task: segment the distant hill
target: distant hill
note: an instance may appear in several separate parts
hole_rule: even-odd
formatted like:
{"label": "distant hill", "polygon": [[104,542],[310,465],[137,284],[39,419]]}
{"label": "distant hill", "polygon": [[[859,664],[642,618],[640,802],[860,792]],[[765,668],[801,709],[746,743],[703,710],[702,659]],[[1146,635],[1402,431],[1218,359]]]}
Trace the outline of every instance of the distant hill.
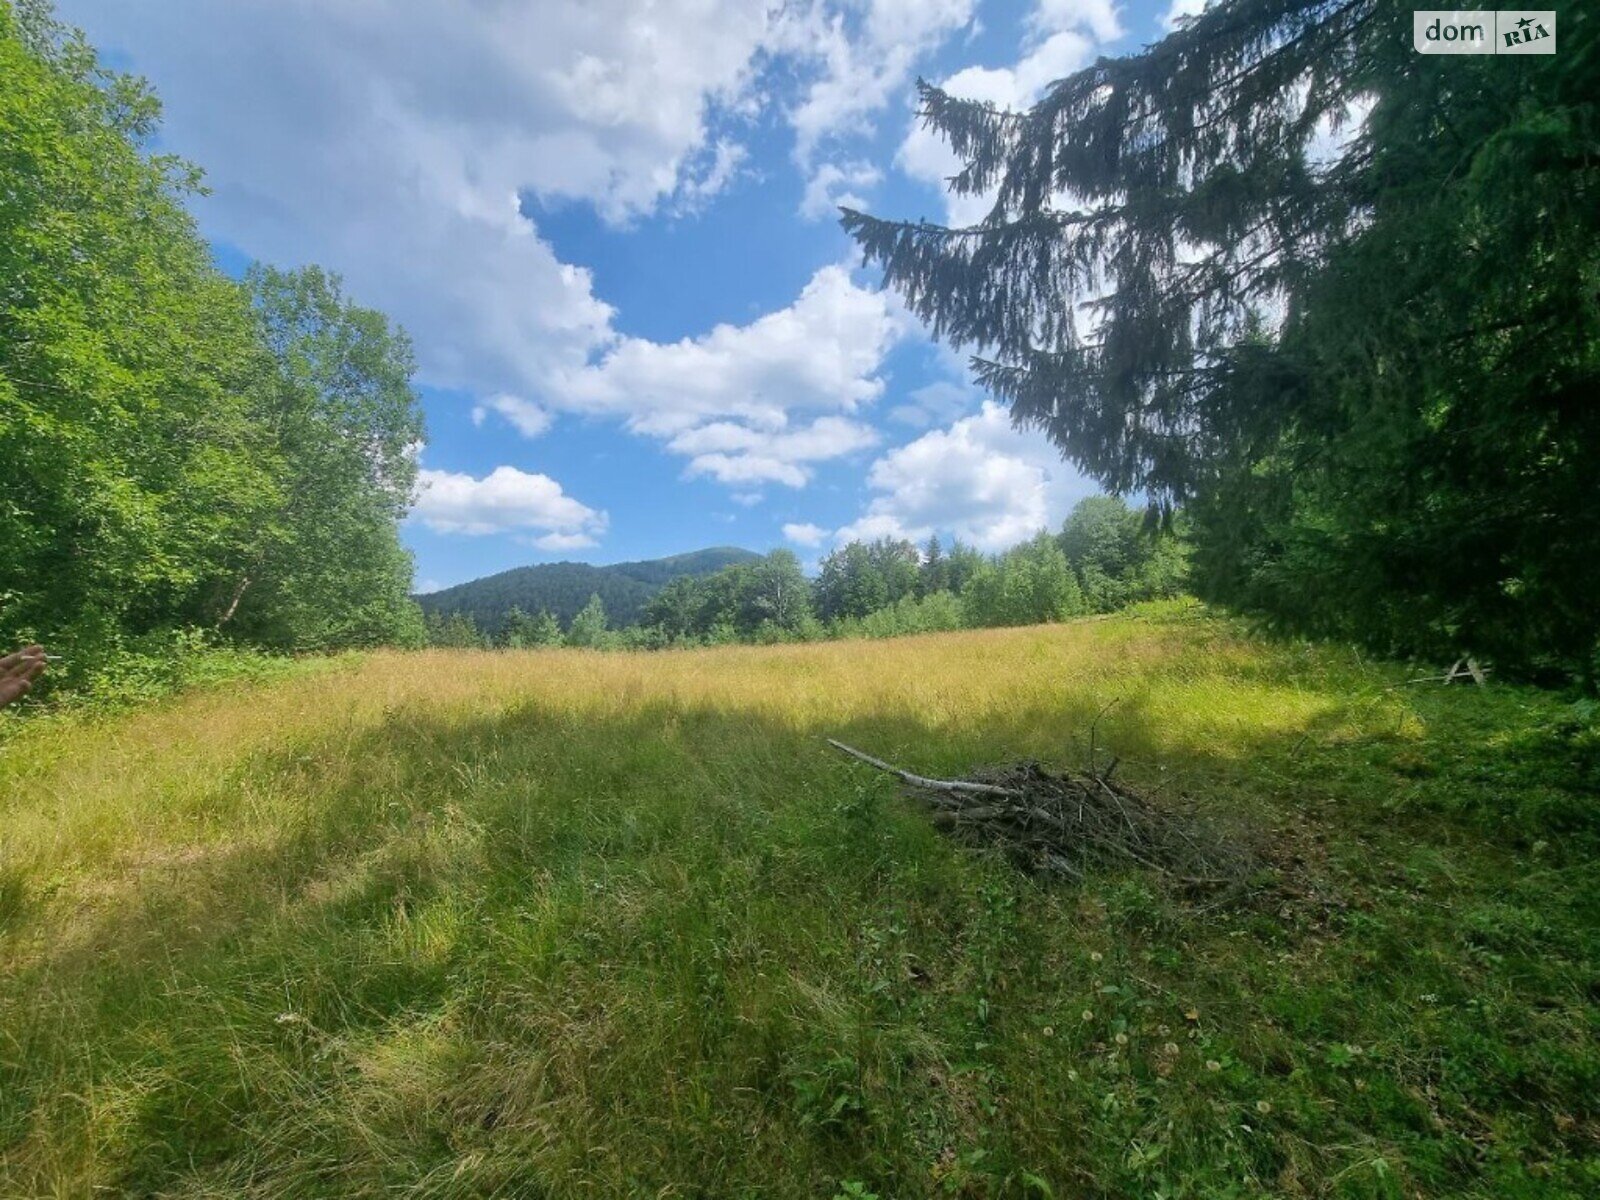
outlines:
{"label": "distant hill", "polygon": [[498,633],[506,613],[515,606],[532,615],[547,609],[566,626],[592,595],[599,595],[614,628],[638,622],[649,599],[674,577],[709,575],[727,566],[757,560],[760,556],[748,550],[731,547],[716,547],[663,558],[601,566],[570,562],[560,562],[520,567],[416,597],[425,612],[470,614],[480,630],[490,634]]}

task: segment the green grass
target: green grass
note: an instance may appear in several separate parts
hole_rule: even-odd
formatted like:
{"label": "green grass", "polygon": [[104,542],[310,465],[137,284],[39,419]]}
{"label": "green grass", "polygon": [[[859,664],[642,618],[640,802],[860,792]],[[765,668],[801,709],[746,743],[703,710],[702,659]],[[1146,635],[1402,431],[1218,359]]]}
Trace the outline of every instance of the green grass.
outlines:
{"label": "green grass", "polygon": [[[875,642],[634,654],[577,652],[374,654],[327,671],[188,695],[118,718],[23,726],[0,750],[0,1194],[231,1196],[1581,1196],[1600,1191],[1596,743],[1590,711],[1533,690],[1402,685],[1406,672],[1334,649],[1255,641],[1198,609],[1170,606],[1110,620]],[[1300,890],[1252,907],[1206,908],[1134,870],[1076,886],[1038,882],[942,837],[888,781],[827,751],[828,734],[933,775],[1020,755],[1081,766],[1090,722],[1114,698],[1097,734],[1131,779],[1180,795],[1263,840]]]}

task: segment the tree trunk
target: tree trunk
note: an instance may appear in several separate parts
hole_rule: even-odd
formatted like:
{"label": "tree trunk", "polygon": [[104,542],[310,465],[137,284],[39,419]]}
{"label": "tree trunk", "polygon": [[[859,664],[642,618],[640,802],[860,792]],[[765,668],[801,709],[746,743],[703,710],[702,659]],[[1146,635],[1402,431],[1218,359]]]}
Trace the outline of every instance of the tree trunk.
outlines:
{"label": "tree trunk", "polygon": [[244,593],[251,581],[249,575],[243,575],[236,587],[229,603],[217,622],[215,627],[219,630],[233,617]]}

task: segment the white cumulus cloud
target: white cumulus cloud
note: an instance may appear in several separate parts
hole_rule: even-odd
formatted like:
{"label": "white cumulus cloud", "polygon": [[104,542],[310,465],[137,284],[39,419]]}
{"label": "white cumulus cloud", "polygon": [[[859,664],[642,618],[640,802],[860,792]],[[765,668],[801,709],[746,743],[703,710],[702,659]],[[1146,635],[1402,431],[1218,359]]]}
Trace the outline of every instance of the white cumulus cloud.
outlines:
{"label": "white cumulus cloud", "polygon": [[481,478],[464,473],[424,468],[419,471],[417,500],[412,515],[435,532],[472,535],[519,533],[529,536],[542,549],[566,549],[592,545],[608,526],[607,514],[586,505],[565,493],[560,484],[548,476],[502,465]]}
{"label": "white cumulus cloud", "polygon": [[866,0],[858,12],[816,3],[790,6],[778,27],[777,44],[789,52],[816,60],[821,66],[799,102],[788,115],[796,136],[796,158],[803,165],[809,165],[818,146],[831,136],[867,132],[872,115],[906,90],[916,64],[952,34],[973,22],[975,0]]}
{"label": "white cumulus cloud", "polygon": [[1042,528],[1057,526],[1077,500],[1095,493],[1094,485],[1071,468],[1041,433],[1014,429],[1003,406],[989,400],[979,412],[886,453],[873,464],[867,479],[875,494],[859,518],[836,532],[837,541],[892,536],[921,540],[937,532],[950,533],[982,549],[996,551],[1018,543]]}
{"label": "white cumulus cloud", "polygon": [[551,414],[539,405],[516,396],[502,393],[494,396],[482,404],[475,406],[471,414],[474,425],[481,426],[491,411],[498,413],[508,421],[519,433],[528,438],[538,437],[549,429],[553,420]]}
{"label": "white cumulus cloud", "polygon": [[[1108,42],[1116,40],[1123,34],[1119,7],[1114,0],[1036,0],[1036,4],[1028,19],[1029,27],[1044,39],[1059,31],[1086,27],[1097,41]],[[1176,0],[1176,3],[1194,3],[1198,0]]]}
{"label": "white cumulus cloud", "polygon": [[593,294],[590,272],[559,258],[523,213],[522,196],[588,201],[612,221],[625,221],[666,204],[698,204],[735,178],[744,150],[713,133],[717,112],[746,102],[757,56],[773,30],[767,10],[738,0],[567,0],[536,4],[406,0],[323,3],[305,0],[61,0],[61,15],[154,82],[164,102],[163,146],[204,165],[211,194],[195,206],[205,231],[255,257],[290,267],[313,260],[343,274],[352,297],[387,311],[414,335],[423,381],[476,393],[542,395],[554,371],[580,365],[612,341],[612,308]]}
{"label": "white cumulus cloud", "polygon": [[812,523],[785,523],[782,527],[783,536],[793,543],[806,547],[815,547],[821,544],[828,532],[825,528]]}
{"label": "white cumulus cloud", "polygon": [[810,480],[809,464],[838,458],[878,444],[879,433],[864,423],[840,417],[819,417],[805,427],[775,431],[727,422],[715,422],[678,434],[667,444],[670,450],[690,457],[688,476],[709,475],[725,483],[741,484],[775,482],[798,488]]}
{"label": "white cumulus cloud", "polygon": [[566,373],[556,393],[564,407],[584,413],[619,416],[635,432],[663,439],[669,451],[688,458],[687,473],[734,485],[777,483],[800,488],[810,479],[810,464],[841,457],[876,444],[876,432],[852,415],[883,393],[882,364],[891,347],[911,328],[889,294],[858,287],[842,265],[819,269],[792,305],[742,325],[723,324],[698,337],[668,343],[622,337],[601,360]]}
{"label": "white cumulus cloud", "polygon": [[859,162],[840,164],[829,162],[817,167],[809,180],[799,209],[800,215],[809,220],[817,220],[835,215],[840,205],[864,211],[869,207],[868,202],[855,189],[867,189],[882,179],[881,171],[869,163]]}

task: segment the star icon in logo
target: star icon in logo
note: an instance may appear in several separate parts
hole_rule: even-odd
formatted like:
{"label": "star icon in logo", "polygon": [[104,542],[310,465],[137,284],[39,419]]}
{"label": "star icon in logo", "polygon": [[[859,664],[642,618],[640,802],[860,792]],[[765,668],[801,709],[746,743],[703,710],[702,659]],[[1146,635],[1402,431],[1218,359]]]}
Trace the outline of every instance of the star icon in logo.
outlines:
{"label": "star icon in logo", "polygon": [[1525,28],[1533,23],[1531,19],[1524,17],[1517,23],[1520,28]]}

